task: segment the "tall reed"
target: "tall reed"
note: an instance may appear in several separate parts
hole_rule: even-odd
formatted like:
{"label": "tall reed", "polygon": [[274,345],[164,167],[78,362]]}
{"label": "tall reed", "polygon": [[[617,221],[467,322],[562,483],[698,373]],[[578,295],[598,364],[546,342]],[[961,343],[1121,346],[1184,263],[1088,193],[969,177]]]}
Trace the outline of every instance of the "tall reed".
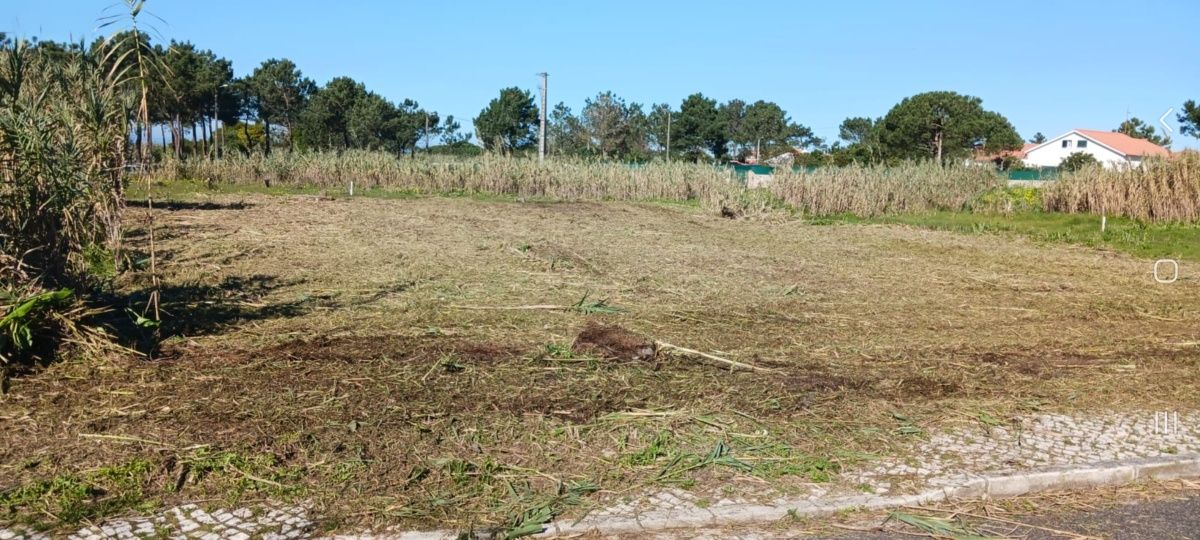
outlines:
{"label": "tall reed", "polygon": [[968,204],[982,194],[1005,185],[1005,181],[990,168],[955,165],[943,167],[931,162],[916,163],[908,162],[893,166],[873,165],[856,165],[822,168],[809,172],[777,171],[769,189],[774,195],[803,212],[815,215],[829,215],[846,213],[867,217],[891,213],[918,212],[937,210],[965,210]]}
{"label": "tall reed", "polygon": [[71,285],[78,280],[85,265],[84,253],[104,251],[119,238],[121,205],[120,188],[128,136],[128,101],[119,88],[116,73],[103,67],[96,55],[75,48],[64,53],[32,47],[21,41],[0,47],[0,283],[8,290],[27,287]]}
{"label": "tall reed", "polygon": [[275,153],[268,156],[229,156],[220,160],[194,159],[183,163],[170,161],[162,163],[153,173],[166,178],[183,178],[239,184],[344,189],[354,180],[357,190],[374,188],[427,193],[463,192],[570,200],[697,200],[711,207],[731,198],[738,187],[727,169],[688,163],[655,163],[643,165],[577,160],[547,160],[544,164],[531,159],[494,156],[467,159],[444,157],[399,158],[383,152],[351,151],[343,153]]}
{"label": "tall reed", "polygon": [[1059,180],[1047,187],[1043,196],[1044,208],[1048,211],[1071,213],[1090,213],[1122,216],[1145,221],[1194,223],[1200,220],[1200,154],[1187,152],[1168,159],[1149,160],[1138,168],[1103,169],[1099,167],[1092,167],[1061,175]]}
{"label": "tall reed", "polygon": [[106,345],[110,337],[75,323],[98,313],[77,300],[74,287],[93,285],[92,269],[112,266],[113,254],[121,235],[122,179],[128,136],[130,98],[121,90],[119,70],[106,69],[101,56],[79,47],[66,50],[33,46],[19,41],[0,46],[0,315],[0,394],[11,367],[35,358],[48,359],[64,341],[95,353]]}

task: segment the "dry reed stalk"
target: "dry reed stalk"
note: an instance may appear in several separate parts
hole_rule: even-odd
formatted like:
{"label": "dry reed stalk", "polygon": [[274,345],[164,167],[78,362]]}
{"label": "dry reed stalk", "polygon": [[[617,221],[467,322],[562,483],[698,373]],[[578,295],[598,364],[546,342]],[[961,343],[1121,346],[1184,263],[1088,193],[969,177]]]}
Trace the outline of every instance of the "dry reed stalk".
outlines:
{"label": "dry reed stalk", "polygon": [[1069,213],[1090,213],[1125,217],[1150,222],[1178,222],[1193,223],[1200,219],[1200,156],[1192,151],[1169,158],[1148,160],[1139,168],[1104,169],[1097,166],[1065,174],[1044,190],[1044,210]]}

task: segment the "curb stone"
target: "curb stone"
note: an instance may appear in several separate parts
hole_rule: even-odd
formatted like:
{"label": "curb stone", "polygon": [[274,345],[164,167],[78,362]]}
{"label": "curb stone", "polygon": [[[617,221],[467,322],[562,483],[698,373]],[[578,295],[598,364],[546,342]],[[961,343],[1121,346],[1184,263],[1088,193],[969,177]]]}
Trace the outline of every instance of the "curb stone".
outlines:
{"label": "curb stone", "polygon": [[[681,529],[687,531],[734,525],[770,524],[791,515],[802,517],[821,517],[848,510],[880,510],[905,506],[915,506],[952,499],[985,499],[991,497],[1010,497],[1056,489],[1077,489],[1124,484],[1141,480],[1166,480],[1200,477],[1200,453],[1186,454],[1035,469],[1019,473],[984,476],[968,473],[949,477],[950,484],[940,483],[919,493],[903,495],[865,494],[820,498],[811,494],[806,498],[782,498],[766,504],[722,500],[704,509],[696,505],[691,497],[663,492],[649,498],[649,506],[626,504],[614,506],[575,521],[564,520],[548,523],[538,538],[590,535],[604,537],[618,535],[640,535]],[[173,537],[245,539],[259,534],[265,540],[307,537],[314,532],[303,507],[272,508],[263,513],[247,509],[205,511],[193,504],[186,504],[153,517],[112,522],[79,530],[69,537],[84,540],[108,538],[151,538],[161,526],[170,524],[178,528]],[[333,539],[390,540],[437,540],[462,538],[460,530],[400,531],[394,529],[379,532],[328,536]],[[49,535],[0,527],[0,539],[49,540]],[[475,531],[471,538],[494,538],[498,531]]]}
{"label": "curb stone", "polygon": [[[551,538],[589,534],[605,536],[675,529],[770,523],[791,515],[802,517],[823,517],[847,510],[862,509],[877,510],[907,506],[913,506],[953,499],[1004,498],[1057,489],[1078,489],[1125,484],[1144,479],[1161,480],[1200,477],[1200,454],[1168,458],[1152,458],[1096,464],[1080,467],[1040,470],[1011,475],[976,477],[958,485],[928,490],[917,494],[897,496],[862,495],[817,501],[802,499],[777,501],[773,504],[734,504],[709,508],[674,509],[659,511],[651,510],[632,517],[626,517],[556,521],[548,524],[545,531],[533,538]],[[446,540],[458,538],[460,531],[413,531],[373,537],[397,540]],[[342,539],[353,537],[332,537]]]}

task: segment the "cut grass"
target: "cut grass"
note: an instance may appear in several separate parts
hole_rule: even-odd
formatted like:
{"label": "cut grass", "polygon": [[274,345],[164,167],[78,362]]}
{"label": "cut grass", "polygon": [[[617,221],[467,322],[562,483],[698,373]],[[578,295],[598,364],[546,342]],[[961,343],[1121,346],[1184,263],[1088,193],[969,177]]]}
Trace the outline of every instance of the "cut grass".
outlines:
{"label": "cut grass", "polygon": [[[602,203],[521,204],[464,198],[336,199],[217,193],[200,204],[157,205],[167,343],[155,360],[116,358],[108,362],[64,362],[16,380],[0,404],[0,418],[11,424],[0,452],[3,490],[141,458],[162,476],[145,484],[145,501],[304,499],[331,529],[368,525],[489,529],[517,534],[536,529],[544,519],[579,517],[591,507],[671,486],[715,498],[769,497],[825,483],[832,494],[858,492],[840,476],[877,456],[901,457],[928,432],[1039,410],[1187,408],[1193,406],[1200,379],[1196,347],[1200,283],[1154,284],[1146,261],[1106,252],[898,226],[811,226],[798,220],[737,220],[656,204]],[[619,325],[640,335],[771,368],[773,373],[730,372],[680,357],[617,362],[568,347],[590,320]],[[144,275],[120,277],[117,288],[135,299],[147,285]],[[557,310],[461,310],[452,306],[568,306]],[[201,471],[175,489],[181,463],[191,460]],[[146,242],[145,232],[134,230],[130,242]]]}
{"label": "cut grass", "polygon": [[955,212],[940,212],[893,215],[865,219],[852,216],[834,216],[813,220],[814,223],[837,224],[900,224],[931,229],[973,234],[992,233],[1020,235],[1042,243],[1064,243],[1117,251],[1148,259],[1166,258],[1179,260],[1200,261],[1200,225],[1174,224],[1149,224],[1125,218],[1108,217],[1105,232],[1101,232],[1101,217],[1088,214],[1064,214],[1035,211],[1010,214],[998,214]]}

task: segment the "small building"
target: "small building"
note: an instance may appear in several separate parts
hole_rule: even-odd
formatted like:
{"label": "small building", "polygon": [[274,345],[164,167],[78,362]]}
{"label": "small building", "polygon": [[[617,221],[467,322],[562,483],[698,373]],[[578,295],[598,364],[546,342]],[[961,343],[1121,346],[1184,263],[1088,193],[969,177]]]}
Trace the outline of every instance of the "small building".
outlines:
{"label": "small building", "polygon": [[1081,152],[1090,154],[1106,168],[1131,167],[1139,167],[1145,158],[1159,156],[1168,158],[1171,154],[1169,150],[1143,139],[1134,138],[1122,133],[1093,130],[1076,129],[1036,145],[1028,145],[1022,150],[1020,158],[1027,167],[1058,167],[1065,158],[1074,153]]}

